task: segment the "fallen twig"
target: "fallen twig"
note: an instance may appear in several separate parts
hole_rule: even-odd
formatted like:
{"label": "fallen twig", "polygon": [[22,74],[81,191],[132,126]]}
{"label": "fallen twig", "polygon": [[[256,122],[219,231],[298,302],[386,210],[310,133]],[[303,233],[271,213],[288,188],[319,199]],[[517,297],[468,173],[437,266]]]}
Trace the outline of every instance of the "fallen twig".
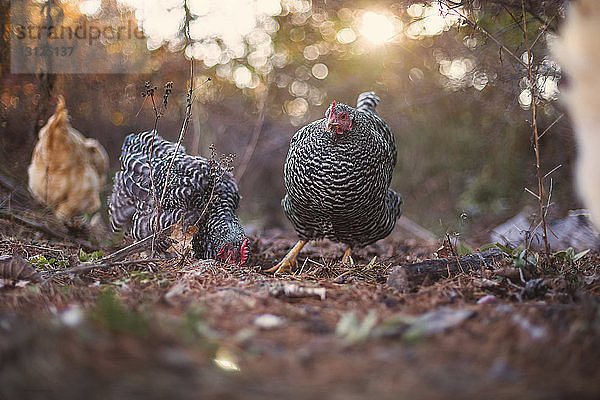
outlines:
{"label": "fallen twig", "polygon": [[94,251],[98,250],[98,247],[93,245],[87,241],[71,236],[59,231],[51,229],[46,226],[33,221],[2,209],[0,209],[0,215],[6,218],[13,219],[31,228],[35,229],[48,235],[55,238],[76,243],[81,246],[87,251]]}
{"label": "fallen twig", "polygon": [[54,278],[58,276],[71,274],[75,274],[87,272],[96,269],[101,269],[113,267],[118,266],[124,266],[136,264],[140,264],[161,261],[161,259],[136,259],[138,260],[122,261],[115,262],[93,263],[82,263],[76,266],[54,272],[47,278],[41,284],[45,284],[49,282]]}
{"label": "fallen twig", "polygon": [[390,271],[387,284],[405,293],[410,291],[422,284],[426,281],[430,283],[447,278],[455,274],[464,273],[479,269],[483,266],[490,265],[504,257],[501,250],[494,248],[481,253],[477,253],[465,256],[459,258],[451,257],[439,259],[427,260],[417,263],[393,267]]}
{"label": "fallen twig", "polygon": [[29,203],[36,203],[35,199],[25,190],[20,186],[16,185],[7,178],[0,173],[0,185],[10,191],[12,196],[20,202]]}
{"label": "fallen twig", "polygon": [[116,262],[125,258],[130,255],[143,250],[147,248],[148,244],[151,244],[154,238],[157,236],[163,235],[171,231],[172,225],[164,228],[160,231],[138,241],[103,258],[102,261],[112,262]]}
{"label": "fallen twig", "polygon": [[309,287],[301,286],[295,283],[281,282],[275,282],[269,289],[269,294],[274,297],[300,298],[311,297],[316,297],[323,301],[326,297],[326,289],[322,287]]}

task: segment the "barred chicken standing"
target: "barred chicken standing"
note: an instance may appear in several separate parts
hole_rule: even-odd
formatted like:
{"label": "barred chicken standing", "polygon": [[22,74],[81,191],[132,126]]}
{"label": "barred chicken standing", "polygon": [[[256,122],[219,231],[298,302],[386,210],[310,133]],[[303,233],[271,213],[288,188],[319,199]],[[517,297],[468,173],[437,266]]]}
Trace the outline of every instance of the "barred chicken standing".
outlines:
{"label": "barred chicken standing", "polygon": [[[116,173],[109,208],[110,219],[113,230],[124,230],[125,234],[139,240],[149,236],[155,232],[155,227],[161,230],[181,221],[184,227],[194,225],[199,229],[191,242],[197,257],[204,258],[217,258],[243,264],[248,257],[249,250],[244,231],[236,214],[239,205],[240,197],[236,183],[232,175],[213,162],[201,157],[187,155],[183,147],[176,148],[176,145],[150,131],[139,134],[131,134],[126,138],[122,147],[121,159],[121,170]],[[166,189],[164,199],[158,212],[155,201],[160,201],[165,185]],[[152,179],[156,188],[156,195],[152,190]]]}
{"label": "barred chicken standing", "polygon": [[284,169],[284,181],[287,193],[281,203],[287,217],[292,222],[300,240],[281,262],[267,271],[278,273],[297,265],[296,258],[302,248],[308,241],[326,238],[343,243],[347,246],[342,262],[349,262],[352,247],[366,246],[389,235],[401,213],[402,197],[389,188],[397,157],[394,137],[389,127],[376,113],[375,108],[379,101],[374,92],[366,92],[359,95],[356,108],[333,101],[325,114],[325,118],[314,122],[300,129],[292,138]]}

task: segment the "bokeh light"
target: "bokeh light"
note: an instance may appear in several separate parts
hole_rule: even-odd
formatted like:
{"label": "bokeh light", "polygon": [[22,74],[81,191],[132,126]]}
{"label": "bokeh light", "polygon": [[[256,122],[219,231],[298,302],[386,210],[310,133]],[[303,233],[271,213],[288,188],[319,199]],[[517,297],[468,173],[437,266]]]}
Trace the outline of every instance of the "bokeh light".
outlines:
{"label": "bokeh light", "polygon": [[336,33],[336,37],[337,41],[342,44],[346,44],[354,42],[356,39],[356,33],[350,28],[345,28]]}
{"label": "bokeh light", "polygon": [[284,104],[285,110],[288,115],[299,117],[302,116],[308,112],[308,102],[303,98],[296,98],[296,99],[289,101]]}
{"label": "bokeh light", "polygon": [[462,19],[460,15],[463,11],[462,7],[456,7],[451,9],[443,3],[437,2],[433,2],[427,5],[419,4],[414,4],[408,7],[407,12],[411,17],[416,18],[406,27],[406,34],[409,38],[416,39],[431,36],[436,36],[456,25],[461,23]]}
{"label": "bokeh light", "polygon": [[240,88],[246,88],[252,86],[252,74],[248,68],[242,65],[237,65],[233,71],[233,76],[236,86]]}
{"label": "bokeh light", "polygon": [[[283,13],[284,9],[291,10],[310,8],[310,2],[303,1],[255,0],[189,0],[188,5],[191,13],[195,16],[189,25],[189,31],[192,42],[185,47],[185,56],[202,61],[207,68],[217,67],[217,76],[230,80],[239,88],[256,88],[258,79],[257,74],[268,74],[274,67],[281,68],[287,64],[286,57],[275,53],[273,42],[271,35],[279,31],[279,23],[273,18]],[[185,18],[181,0],[118,0],[123,4],[133,9],[148,39],[148,49],[153,50],[167,44],[174,46],[182,42],[181,28]],[[251,69],[229,68],[223,68],[219,66],[240,62],[243,58]],[[290,33],[291,39],[303,40],[304,32],[302,28],[296,28]]]}
{"label": "bokeh light", "polygon": [[530,89],[523,89],[519,95],[518,100],[521,107],[522,108],[527,110],[531,107],[532,99],[532,94]]}
{"label": "bokeh light", "polygon": [[317,47],[313,45],[308,45],[310,46],[305,47],[303,53],[305,59],[310,60],[316,60],[319,56],[320,55],[318,47]]}
{"label": "bokeh light", "polygon": [[368,10],[362,17],[362,24],[360,30],[361,33],[367,40],[376,45],[382,44],[392,39],[395,34],[395,28],[393,23],[385,16]]}
{"label": "bokeh light", "polygon": [[328,68],[326,65],[322,63],[317,63],[319,64],[315,64],[312,68],[312,73],[314,77],[321,80],[326,78],[328,74]]}
{"label": "bokeh light", "polygon": [[215,365],[221,369],[225,371],[232,372],[239,372],[241,369],[237,361],[237,357],[229,350],[221,346],[217,351],[214,360]]}

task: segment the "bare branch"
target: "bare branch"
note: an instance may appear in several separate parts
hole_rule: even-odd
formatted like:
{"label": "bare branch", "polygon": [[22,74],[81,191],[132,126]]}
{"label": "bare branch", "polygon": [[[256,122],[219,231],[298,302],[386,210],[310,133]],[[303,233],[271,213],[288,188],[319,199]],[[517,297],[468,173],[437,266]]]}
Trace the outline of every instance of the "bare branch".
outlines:
{"label": "bare branch", "polygon": [[136,260],[125,261],[115,262],[91,263],[81,263],[76,266],[62,270],[54,272],[47,278],[41,284],[46,284],[56,277],[59,276],[71,274],[77,274],[87,272],[96,269],[103,269],[118,266],[125,266],[137,264],[142,264],[161,261],[160,259],[140,259]]}
{"label": "bare branch", "polygon": [[451,5],[448,4],[448,0],[442,0],[441,3],[445,4],[454,13],[463,19],[467,23],[473,27],[481,32],[493,41],[503,50],[508,54],[521,65],[526,68],[528,66],[521,59],[521,58],[514,54],[512,50],[507,47],[499,40],[478,24],[463,13],[459,11],[454,3]]}
{"label": "bare branch", "polygon": [[551,128],[563,118],[565,114],[563,113],[557,117],[539,136],[539,139],[541,139]]}
{"label": "bare branch", "polygon": [[551,175],[551,174],[557,170],[562,167],[562,164],[559,164],[550,171],[544,175],[544,179]]}
{"label": "bare branch", "polygon": [[528,75],[530,89],[532,94],[531,106],[532,108],[532,122],[534,141],[534,148],[536,163],[536,170],[538,185],[538,197],[540,210],[541,220],[542,235],[546,252],[546,257],[550,257],[550,248],[547,235],[546,210],[547,210],[546,197],[544,185],[544,177],[541,170],[539,142],[539,135],[537,121],[537,107],[535,86],[536,84],[536,78],[533,71],[532,60],[532,52],[530,43],[528,38],[526,12],[524,0],[521,0],[522,7],[523,29],[524,38],[527,50],[528,62],[526,66]]}
{"label": "bare branch", "polygon": [[70,236],[54,229],[49,228],[49,227],[12,213],[2,209],[0,209],[0,216],[11,219],[14,219],[23,224],[31,228],[35,229],[48,235],[55,238],[67,241],[70,241],[80,245],[83,248],[88,251],[92,250],[93,251],[97,250],[98,248],[89,242],[75,237]]}
{"label": "bare branch", "polygon": [[256,125],[255,125],[252,138],[248,147],[247,147],[240,165],[237,172],[236,176],[236,180],[240,182],[247,168],[254,153],[261,133],[263,128],[265,116],[266,105],[267,101],[269,89],[269,84],[270,83],[266,82],[267,87],[264,94],[258,103],[259,113],[259,117]]}

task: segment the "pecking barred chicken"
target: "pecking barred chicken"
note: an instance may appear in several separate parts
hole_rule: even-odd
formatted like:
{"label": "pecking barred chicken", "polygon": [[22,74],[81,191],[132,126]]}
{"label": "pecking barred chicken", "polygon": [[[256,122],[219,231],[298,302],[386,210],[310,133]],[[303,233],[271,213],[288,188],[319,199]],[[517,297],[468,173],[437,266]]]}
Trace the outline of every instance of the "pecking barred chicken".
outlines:
{"label": "pecking barred chicken", "polygon": [[[195,226],[199,229],[192,239],[192,246],[196,256],[200,258],[217,258],[243,265],[249,255],[248,242],[236,212],[239,206],[240,197],[236,183],[232,175],[217,164],[201,157],[188,155],[183,147],[176,148],[176,145],[150,131],[127,136],[122,147],[121,158],[121,170],[116,173],[109,208],[111,225],[114,231],[123,230],[125,234],[139,240],[147,237],[154,233],[156,228],[161,230],[179,222],[183,222],[183,227]],[[164,199],[158,212],[155,201],[160,201],[168,178]],[[152,179],[156,188],[156,197],[152,189]],[[168,172],[174,153],[175,157],[169,174]]]}
{"label": "pecking barred chicken", "polygon": [[325,114],[325,118],[314,122],[300,129],[292,138],[284,169],[284,181],[287,193],[282,202],[284,212],[293,225],[300,239],[294,247],[278,265],[266,271],[279,273],[296,265],[296,258],[302,248],[308,241],[326,238],[347,245],[342,262],[347,263],[350,259],[351,249],[373,243],[389,235],[401,213],[402,197],[389,188],[397,157],[394,137],[388,125],[377,115],[375,108],[379,101],[374,92],[366,92],[359,95],[356,108],[333,101]]}

